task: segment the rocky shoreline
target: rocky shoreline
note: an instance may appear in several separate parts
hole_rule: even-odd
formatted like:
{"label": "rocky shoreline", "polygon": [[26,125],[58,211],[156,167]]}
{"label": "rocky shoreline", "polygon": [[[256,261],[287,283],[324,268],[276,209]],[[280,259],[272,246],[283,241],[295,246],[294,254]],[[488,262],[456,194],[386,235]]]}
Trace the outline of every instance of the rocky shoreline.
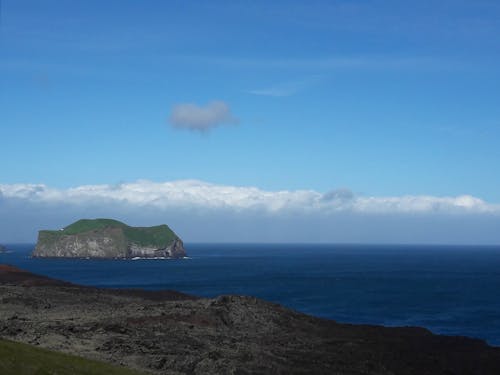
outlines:
{"label": "rocky shoreline", "polygon": [[302,314],[269,302],[246,296],[223,296],[212,299],[205,299],[171,291],[117,290],[86,287],[33,274],[10,266],[0,265],[0,337],[72,354],[126,366],[155,374],[416,374],[500,374],[500,348],[491,347],[481,340],[462,337],[435,335],[425,329],[413,327],[391,328],[376,326],[343,324]]}

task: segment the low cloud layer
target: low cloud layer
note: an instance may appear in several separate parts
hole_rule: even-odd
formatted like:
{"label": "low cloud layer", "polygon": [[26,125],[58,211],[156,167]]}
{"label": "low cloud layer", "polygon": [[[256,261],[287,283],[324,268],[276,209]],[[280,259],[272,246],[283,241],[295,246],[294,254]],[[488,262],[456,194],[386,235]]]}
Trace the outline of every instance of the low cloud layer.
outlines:
{"label": "low cloud layer", "polygon": [[168,121],[176,128],[187,129],[197,131],[207,131],[217,126],[225,124],[237,124],[239,120],[232,115],[229,105],[223,101],[213,101],[204,106],[198,106],[195,104],[188,103],[178,104],[173,107]]}
{"label": "low cloud layer", "polygon": [[133,225],[151,225],[168,222],[186,241],[235,242],[345,242],[368,243],[449,243],[500,244],[500,205],[490,203],[469,195],[451,197],[411,196],[381,197],[358,195],[347,189],[334,190],[324,193],[311,190],[292,190],[270,191],[257,188],[213,184],[195,180],[160,182],[140,181],[115,185],[87,185],[64,189],[53,188],[42,184],[0,184],[0,242],[29,242],[35,240],[37,231],[44,228],[56,229],[82,217],[113,217]]}
{"label": "low cloud layer", "polygon": [[255,187],[242,187],[213,184],[196,180],[181,180],[169,182],[156,182],[141,180],[136,182],[113,185],[87,185],[64,189],[52,188],[42,184],[22,184],[0,185],[0,196],[35,202],[66,204],[76,205],[97,202],[111,202],[140,207],[149,206],[161,209],[176,207],[205,210],[228,210],[237,211],[248,210],[279,214],[285,212],[308,213],[330,213],[341,212],[364,213],[411,213],[415,214],[428,213],[485,213],[500,214],[500,205],[491,204],[470,195],[464,195],[452,197],[420,196],[378,197],[357,195],[347,189],[340,189],[322,193],[312,190],[292,190],[270,191],[262,190]]}

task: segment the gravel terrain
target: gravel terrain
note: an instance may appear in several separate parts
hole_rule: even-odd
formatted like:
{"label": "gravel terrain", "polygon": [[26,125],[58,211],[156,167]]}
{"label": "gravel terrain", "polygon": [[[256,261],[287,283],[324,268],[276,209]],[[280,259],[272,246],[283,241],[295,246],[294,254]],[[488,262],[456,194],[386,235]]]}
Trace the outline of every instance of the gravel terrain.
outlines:
{"label": "gravel terrain", "polygon": [[202,299],[172,291],[111,290],[80,286],[39,276],[8,266],[0,266],[0,337],[51,349],[118,364],[156,374],[416,374],[500,374],[500,348],[494,348],[479,340],[467,338],[434,335],[422,328],[388,328],[376,326],[342,324],[301,314],[278,305],[251,297],[239,296],[223,296],[213,299]]}

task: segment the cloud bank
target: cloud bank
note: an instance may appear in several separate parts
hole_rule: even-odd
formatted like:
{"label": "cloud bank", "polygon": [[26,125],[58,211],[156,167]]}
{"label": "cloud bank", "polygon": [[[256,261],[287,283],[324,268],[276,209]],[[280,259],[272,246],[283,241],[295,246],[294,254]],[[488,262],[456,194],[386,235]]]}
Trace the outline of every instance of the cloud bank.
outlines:
{"label": "cloud bank", "polygon": [[233,116],[228,104],[222,101],[213,101],[204,106],[199,106],[189,103],[178,104],[173,107],[168,121],[176,128],[193,130],[196,131],[207,131],[217,126],[225,124],[238,124],[238,119]]}
{"label": "cloud bank", "polygon": [[64,189],[52,188],[42,184],[20,184],[0,185],[0,194],[5,199],[20,199],[32,202],[77,205],[101,202],[116,203],[138,207],[148,206],[160,209],[177,208],[184,208],[204,210],[231,210],[237,212],[248,210],[263,212],[271,214],[280,214],[285,212],[306,213],[322,213],[331,214],[341,212],[380,214],[409,213],[417,214],[434,213],[450,214],[455,213],[483,213],[500,214],[500,205],[491,204],[471,195],[463,195],[454,197],[418,196],[380,197],[357,195],[347,189],[340,189],[322,193],[312,190],[292,190],[268,191],[253,187],[243,187],[214,184],[196,180],[182,180],[167,182],[155,182],[144,180],[134,182],[115,185],[87,185]]}
{"label": "cloud bank", "polygon": [[233,242],[336,242],[377,243],[447,243],[500,244],[500,206],[469,195],[443,197],[429,196],[404,196],[382,197],[358,195],[347,189],[338,189],[324,193],[312,190],[288,190],[270,191],[253,187],[221,185],[195,180],[185,180],[162,182],[139,181],[114,185],[88,185],[59,189],[40,184],[0,184],[0,242],[27,242],[35,240],[37,231],[44,228],[56,229],[82,217],[113,217],[134,225],[151,225],[168,222],[186,241]]}

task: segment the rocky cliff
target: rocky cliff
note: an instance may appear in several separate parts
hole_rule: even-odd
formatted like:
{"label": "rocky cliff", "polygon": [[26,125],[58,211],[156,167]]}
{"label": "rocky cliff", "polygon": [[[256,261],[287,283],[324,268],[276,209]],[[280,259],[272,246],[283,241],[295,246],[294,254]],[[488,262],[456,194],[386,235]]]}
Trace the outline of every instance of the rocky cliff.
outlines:
{"label": "rocky cliff", "polygon": [[32,255],[34,257],[98,258],[180,258],[186,256],[182,240],[166,225],[162,225],[150,227],[132,227],[118,221],[110,219],[96,219],[92,220],[82,219],[60,230],[39,230],[38,240]]}

